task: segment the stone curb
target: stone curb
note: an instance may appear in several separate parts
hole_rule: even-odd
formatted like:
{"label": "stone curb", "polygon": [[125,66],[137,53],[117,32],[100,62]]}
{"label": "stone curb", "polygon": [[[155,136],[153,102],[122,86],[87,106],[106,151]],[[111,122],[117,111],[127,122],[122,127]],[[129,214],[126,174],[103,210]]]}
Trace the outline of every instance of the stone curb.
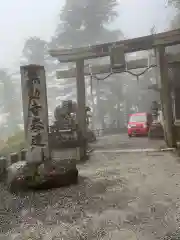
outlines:
{"label": "stone curb", "polygon": [[141,153],[156,152],[172,152],[176,151],[176,148],[168,148],[160,149],[148,148],[150,149],[146,148],[148,149],[111,149],[107,150],[109,149],[105,150],[95,150],[92,152],[97,153]]}
{"label": "stone curb", "polygon": [[7,169],[10,165],[19,161],[24,161],[26,157],[27,150],[26,149],[22,149],[19,153],[15,152],[10,154],[7,156],[1,156],[0,159],[0,176],[7,171]]}

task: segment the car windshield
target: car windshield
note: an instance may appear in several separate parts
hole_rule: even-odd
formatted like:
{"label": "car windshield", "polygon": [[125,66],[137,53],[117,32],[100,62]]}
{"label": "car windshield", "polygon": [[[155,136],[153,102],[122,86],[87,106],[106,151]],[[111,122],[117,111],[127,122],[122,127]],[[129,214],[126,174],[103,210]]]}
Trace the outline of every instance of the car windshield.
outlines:
{"label": "car windshield", "polygon": [[129,122],[146,122],[147,120],[147,116],[145,115],[132,115],[130,118]]}

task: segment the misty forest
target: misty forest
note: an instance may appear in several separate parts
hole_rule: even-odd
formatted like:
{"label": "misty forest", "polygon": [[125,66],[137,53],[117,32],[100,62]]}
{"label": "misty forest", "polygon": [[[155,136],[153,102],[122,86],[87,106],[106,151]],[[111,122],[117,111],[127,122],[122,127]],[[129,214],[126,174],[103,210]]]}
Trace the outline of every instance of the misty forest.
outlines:
{"label": "misty forest", "polygon": [[36,0],[6,0],[1,3],[0,12],[1,46],[0,85],[0,231],[0,240],[123,240],[180,240],[180,109],[179,105],[180,97],[180,0],[54,0],[50,1]]}
{"label": "misty forest", "polygon": [[[39,64],[45,66],[48,96],[49,118],[51,122],[55,107],[60,104],[62,100],[71,99],[76,101],[76,83],[75,79],[56,79],[56,69],[69,69],[73,67],[73,64],[61,64],[48,54],[48,49],[60,47],[78,47],[124,39],[126,39],[122,31],[110,28],[111,23],[118,17],[118,13],[115,9],[119,3],[115,0],[87,0],[77,4],[72,0],[66,0],[64,7],[59,10],[59,21],[56,27],[56,30],[50,41],[48,42],[36,36],[29,37],[25,42],[21,56],[21,65],[32,64]],[[156,75],[154,69],[149,69],[145,74],[140,76],[139,81],[137,81],[137,78],[127,73],[112,75],[106,79],[106,75],[99,75],[93,79],[91,87],[90,77],[86,77],[86,89],[87,105],[93,109],[94,117],[94,129],[116,128],[120,129],[126,126],[128,114],[134,111],[149,111],[152,100],[158,100],[159,96],[158,92],[150,87],[154,82]],[[23,118],[21,98],[21,85],[19,69],[15,72],[10,74],[10,69],[0,69],[0,76],[1,82],[0,86],[1,122],[0,128],[1,132],[1,141],[5,140],[9,137],[19,133],[23,127]],[[177,12],[176,16],[169,26],[169,30],[179,27],[180,21],[180,2],[177,0],[169,0],[168,4],[175,7]],[[108,63],[109,59],[103,58],[87,62],[84,64],[101,64]],[[129,60],[148,55],[143,52],[137,56],[132,55],[128,56]],[[156,33],[156,25],[149,29],[149,34]],[[133,73],[141,72],[143,70],[137,70]]]}

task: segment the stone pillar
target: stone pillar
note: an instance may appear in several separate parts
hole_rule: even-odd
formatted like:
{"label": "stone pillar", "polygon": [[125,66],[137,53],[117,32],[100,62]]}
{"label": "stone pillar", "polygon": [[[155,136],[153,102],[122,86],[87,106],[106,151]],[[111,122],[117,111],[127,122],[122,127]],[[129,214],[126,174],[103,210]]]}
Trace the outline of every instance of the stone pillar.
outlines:
{"label": "stone pillar", "polygon": [[43,66],[35,65],[29,65],[20,67],[21,75],[22,95],[23,107],[24,121],[25,139],[27,143],[28,147],[27,158],[26,160],[32,162],[40,162],[46,159],[50,158],[49,150],[48,133],[49,129],[48,128],[48,117],[47,96],[46,83],[45,70]]}
{"label": "stone pillar", "polygon": [[19,161],[19,158],[18,153],[11,153],[10,156],[10,164],[13,164]]}
{"label": "stone pillar", "polygon": [[174,96],[173,100],[175,101],[173,101],[174,107],[174,115],[175,125],[179,127],[180,125],[180,107],[179,103],[180,99],[180,80],[179,82],[180,74],[180,63],[176,62],[178,63],[173,63],[171,68],[170,71],[170,76],[172,80],[172,84],[173,98]]}
{"label": "stone pillar", "polygon": [[87,130],[86,119],[86,112],[85,107],[86,107],[85,88],[84,67],[84,60],[80,59],[76,61],[76,77],[77,95],[77,106],[78,104],[77,112],[77,116],[79,131],[79,136],[81,140],[81,145],[79,149],[79,156],[81,160],[86,159],[87,139],[86,140],[87,133],[86,135]]}
{"label": "stone pillar", "polygon": [[26,149],[22,149],[20,152],[20,159],[21,161],[25,161],[26,160],[27,150]]}
{"label": "stone pillar", "polygon": [[160,84],[161,85],[160,87],[161,101],[163,114],[164,120],[164,126],[165,136],[167,144],[169,147],[173,147],[174,146],[173,131],[173,118],[172,103],[171,90],[170,83],[168,75],[168,64],[167,57],[165,51],[165,47],[163,46],[158,46],[156,50],[157,64],[159,70]]}

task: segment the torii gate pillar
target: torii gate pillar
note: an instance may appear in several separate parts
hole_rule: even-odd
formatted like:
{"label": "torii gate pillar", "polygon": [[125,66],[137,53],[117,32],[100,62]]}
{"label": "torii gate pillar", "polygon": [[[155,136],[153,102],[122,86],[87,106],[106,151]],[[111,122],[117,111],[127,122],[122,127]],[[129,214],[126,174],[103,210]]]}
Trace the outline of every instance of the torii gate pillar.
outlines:
{"label": "torii gate pillar", "polygon": [[173,131],[173,117],[172,100],[170,83],[169,79],[168,68],[168,64],[167,57],[164,46],[158,46],[156,49],[156,53],[157,63],[159,71],[160,83],[161,87],[160,88],[160,95],[164,120],[164,125],[165,139],[169,147],[173,147],[175,145],[175,141]]}
{"label": "torii gate pillar", "polygon": [[77,112],[77,116],[79,131],[79,136],[81,143],[81,145],[79,149],[79,156],[80,160],[83,160],[87,158],[86,152],[87,148],[87,136],[86,131],[87,133],[86,114],[86,108],[85,110],[86,104],[85,86],[84,67],[84,60],[82,59],[78,59],[76,62],[76,78],[77,96],[77,103],[78,107]]}

